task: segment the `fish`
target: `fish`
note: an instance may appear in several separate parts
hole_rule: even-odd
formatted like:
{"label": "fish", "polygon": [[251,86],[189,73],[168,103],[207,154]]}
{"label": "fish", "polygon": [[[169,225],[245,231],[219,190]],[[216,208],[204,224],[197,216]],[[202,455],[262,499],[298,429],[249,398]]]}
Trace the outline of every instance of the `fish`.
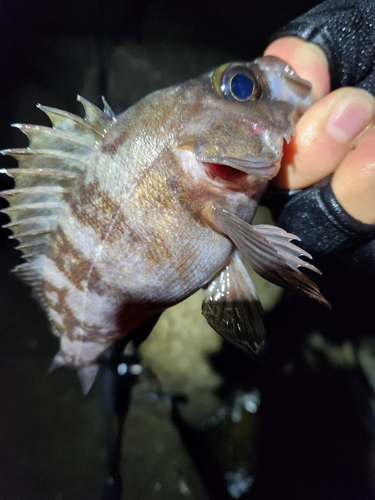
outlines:
{"label": "fish", "polygon": [[2,211],[11,219],[5,226],[11,230],[25,261],[13,269],[17,276],[31,286],[34,296],[47,315],[53,333],[60,338],[60,349],[53,360],[52,367],[68,366],[77,368],[84,392],[89,391],[97,373],[99,359],[110,346],[159,316],[167,308],[183,300],[201,288],[206,289],[201,311],[210,326],[224,338],[254,356],[264,349],[266,336],[262,320],[262,309],[257,292],[239,255],[260,275],[272,282],[326,303],[317,285],[302,272],[301,267],[319,274],[308,253],[291,242],[299,238],[273,225],[251,225],[252,220],[268,182],[279,170],[284,139],[288,142],[310,92],[310,84],[298,77],[291,67],[278,58],[267,56],[248,62],[232,62],[181,84],[153,92],[119,115],[115,114],[103,97],[103,111],[81,96],[76,98],[84,107],[84,117],[43,105],[37,105],[50,119],[53,127],[14,123],[29,139],[29,147],[3,150],[1,154],[13,156],[19,163],[18,168],[7,169],[6,173],[15,179],[15,188],[0,192],[10,205]]}

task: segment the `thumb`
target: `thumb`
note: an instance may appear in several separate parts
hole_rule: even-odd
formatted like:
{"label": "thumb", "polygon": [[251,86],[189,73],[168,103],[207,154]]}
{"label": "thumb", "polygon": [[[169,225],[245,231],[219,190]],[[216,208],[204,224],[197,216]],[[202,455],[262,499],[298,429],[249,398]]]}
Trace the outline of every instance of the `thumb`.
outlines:
{"label": "thumb", "polygon": [[263,54],[276,56],[288,63],[299,76],[312,84],[312,90],[311,94],[313,101],[317,101],[329,93],[330,89],[330,78],[328,66],[328,61],[323,50],[317,45],[303,40],[297,37],[285,37],[276,40],[269,45]]}

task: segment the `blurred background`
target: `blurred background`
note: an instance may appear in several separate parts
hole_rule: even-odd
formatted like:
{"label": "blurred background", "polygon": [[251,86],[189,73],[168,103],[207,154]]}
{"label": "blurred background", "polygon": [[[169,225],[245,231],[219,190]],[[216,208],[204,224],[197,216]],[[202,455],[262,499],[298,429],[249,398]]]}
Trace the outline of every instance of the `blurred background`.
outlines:
{"label": "blurred background", "polygon": [[[138,378],[125,428],[121,472],[124,482],[124,497],[129,500],[160,499],[224,500],[228,499],[281,500],[361,500],[375,498],[374,467],[375,400],[374,323],[374,280],[341,266],[339,262],[329,259],[316,263],[324,275],[316,280],[332,306],[331,311],[254,278],[266,312],[265,321],[269,338],[268,354],[263,362],[251,362],[243,353],[224,342],[208,327],[200,313],[202,294],[197,294],[164,314],[141,350],[142,375]],[[261,54],[273,32],[319,2],[303,0],[269,1],[192,0],[182,3],[170,0],[1,0],[0,5],[0,149],[27,146],[27,139],[9,125],[14,122],[49,124],[45,116],[34,106],[37,102],[79,114],[83,113],[75,99],[78,93],[99,106],[102,94],[117,114],[154,90],[181,82],[231,60],[250,60]],[[5,228],[0,233],[0,500],[100,500],[107,473],[108,428],[99,381],[87,397],[82,396],[75,372],[64,370],[46,373],[59,342],[51,335],[47,321],[26,287],[8,272],[21,260]],[[0,190],[13,187],[12,179],[0,173]],[[16,166],[12,157],[1,157],[0,168]],[[263,208],[257,216],[258,221],[269,221],[269,215]],[[8,223],[7,217],[0,213],[0,224]]]}

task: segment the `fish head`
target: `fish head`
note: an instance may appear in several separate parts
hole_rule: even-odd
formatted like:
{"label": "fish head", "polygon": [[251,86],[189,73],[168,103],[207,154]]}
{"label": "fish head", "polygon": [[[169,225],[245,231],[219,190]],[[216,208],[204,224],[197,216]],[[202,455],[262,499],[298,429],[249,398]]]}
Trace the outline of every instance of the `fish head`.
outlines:
{"label": "fish head", "polygon": [[[300,78],[288,64],[276,57],[269,56],[260,58],[252,62],[236,62],[223,65],[212,72],[204,75],[181,86],[183,96],[181,100],[190,104],[190,119],[180,134],[177,147],[184,152],[179,154],[190,168],[196,160],[194,178],[207,187],[216,197],[219,189],[223,194],[244,193],[247,198],[259,200],[269,180],[279,172],[284,140],[288,142],[294,130],[294,125],[307,106],[311,85]],[[237,212],[239,208],[238,195],[235,202]],[[235,207],[226,206],[230,210]]]}

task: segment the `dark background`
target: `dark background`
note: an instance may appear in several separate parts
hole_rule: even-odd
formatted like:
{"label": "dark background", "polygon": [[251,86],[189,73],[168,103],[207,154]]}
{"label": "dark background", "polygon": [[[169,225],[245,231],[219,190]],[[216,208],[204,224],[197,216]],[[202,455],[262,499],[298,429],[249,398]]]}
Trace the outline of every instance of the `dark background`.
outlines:
{"label": "dark background", "polygon": [[[183,81],[230,60],[249,60],[261,54],[274,30],[318,3],[313,1],[251,1],[195,0],[188,2],[165,1],[3,0],[0,4],[0,148],[25,146],[27,142],[20,132],[9,127],[12,122],[49,124],[42,113],[34,107],[37,102],[81,114],[75,99],[77,92],[100,106],[100,95],[104,95],[115,111],[120,112],[153,90]],[[357,359],[362,340],[371,337],[374,331],[373,282],[363,275],[349,271],[333,260],[317,264],[326,272],[320,284],[333,309],[329,312],[307,301],[288,295],[266,319],[270,340],[270,352],[264,367],[255,374],[248,367],[248,361],[228,346],[212,362],[214,369],[220,372],[226,381],[223,398],[229,400],[236,386],[247,390],[256,383],[262,390],[262,407],[257,425],[257,460],[254,466],[254,433],[243,433],[229,441],[227,449],[239,447],[239,454],[251,454],[247,462],[256,481],[245,497],[252,499],[327,499],[334,500],[375,498],[372,470],[374,465],[372,438],[374,402],[367,378],[372,372],[372,346],[367,350],[370,367],[365,377]],[[99,498],[106,472],[105,440],[97,387],[85,399],[80,393],[74,374],[69,371],[48,375],[46,371],[57,348],[57,340],[50,335],[47,322],[26,288],[7,272],[20,260],[7,239],[9,231],[1,230],[0,242],[0,500],[89,500]],[[140,396],[134,402],[125,437],[123,472],[127,499],[225,499],[229,497],[222,483],[225,470],[215,465],[223,435],[184,428],[184,417],[172,421],[170,401],[151,402]],[[306,338],[315,333],[329,344],[308,346]],[[12,180],[0,173],[0,189],[13,187]],[[14,166],[12,158],[3,157],[0,168]],[[6,215],[0,215],[0,223],[7,223]]]}

